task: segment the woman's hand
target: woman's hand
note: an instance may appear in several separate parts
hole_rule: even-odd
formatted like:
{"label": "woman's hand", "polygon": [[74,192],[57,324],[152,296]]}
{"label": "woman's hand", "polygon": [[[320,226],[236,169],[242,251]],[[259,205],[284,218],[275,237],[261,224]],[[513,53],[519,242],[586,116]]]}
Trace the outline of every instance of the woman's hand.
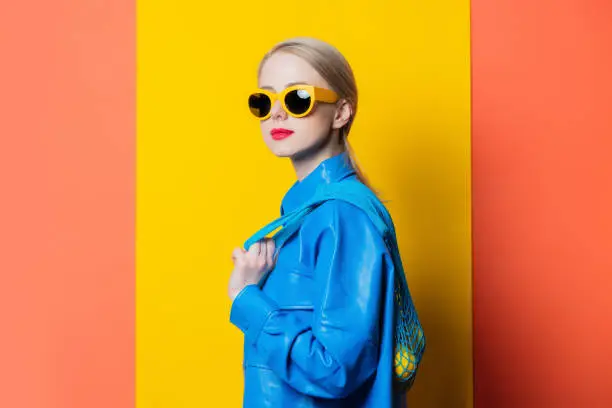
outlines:
{"label": "woman's hand", "polygon": [[234,269],[230,277],[228,291],[229,298],[233,301],[240,291],[250,284],[257,284],[266,272],[274,267],[275,261],[274,257],[275,245],[273,239],[266,238],[253,244],[247,252],[242,248],[236,248],[232,253],[232,258],[234,265]]}

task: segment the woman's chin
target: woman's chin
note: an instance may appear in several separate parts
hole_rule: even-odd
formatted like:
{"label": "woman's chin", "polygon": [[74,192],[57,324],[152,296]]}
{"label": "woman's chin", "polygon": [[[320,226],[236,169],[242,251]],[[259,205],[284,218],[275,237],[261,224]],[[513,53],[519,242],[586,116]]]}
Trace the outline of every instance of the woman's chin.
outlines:
{"label": "woman's chin", "polygon": [[318,142],[315,140],[307,140],[290,137],[289,138],[282,140],[265,139],[265,142],[270,151],[276,156],[280,158],[289,158],[298,159],[312,154],[321,148],[325,141],[324,139]]}
{"label": "woman's chin", "polygon": [[285,158],[292,157],[296,154],[299,149],[296,149],[289,144],[285,144],[281,142],[274,142],[274,144],[269,147],[270,151],[276,156],[280,158]]}

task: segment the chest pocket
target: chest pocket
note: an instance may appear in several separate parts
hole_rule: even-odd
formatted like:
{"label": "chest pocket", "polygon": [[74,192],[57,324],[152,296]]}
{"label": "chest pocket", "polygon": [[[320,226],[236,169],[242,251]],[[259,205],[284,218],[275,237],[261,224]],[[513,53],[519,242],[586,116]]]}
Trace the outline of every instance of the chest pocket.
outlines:
{"label": "chest pocket", "polygon": [[280,258],[275,268],[270,274],[262,288],[263,292],[279,305],[279,307],[285,309],[312,309],[315,296],[315,284],[313,271],[299,263],[289,263]]}

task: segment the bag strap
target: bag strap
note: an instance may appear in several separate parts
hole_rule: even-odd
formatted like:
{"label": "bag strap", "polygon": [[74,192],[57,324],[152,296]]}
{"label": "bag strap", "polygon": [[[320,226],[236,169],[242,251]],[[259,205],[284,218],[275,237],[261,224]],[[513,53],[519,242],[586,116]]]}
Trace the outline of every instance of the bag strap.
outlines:
{"label": "bag strap", "polygon": [[393,236],[394,228],[389,214],[373,195],[372,191],[360,182],[355,180],[347,180],[340,182],[321,185],[314,195],[312,199],[296,209],[267,224],[245,241],[244,247],[247,251],[252,244],[264,238],[277,229],[283,227],[273,236],[277,252],[284,244],[299,228],[307,215],[324,202],[335,199],[342,200],[358,207],[366,213],[381,235],[386,239]]}
{"label": "bag strap", "polygon": [[[267,224],[245,241],[244,247],[247,251],[254,243],[261,240],[280,227],[283,227],[272,236],[275,242],[275,258],[287,240],[297,232],[304,221],[305,217],[317,207],[327,201],[335,199],[341,200],[356,206],[364,211],[375,226],[388,247],[397,271],[395,276],[400,289],[410,297],[396,238],[394,224],[390,215],[387,210],[369,188],[357,180],[345,180],[340,182],[328,184],[322,184],[315,193],[312,199],[296,209]],[[271,271],[268,271],[259,282],[259,286],[263,286]]]}

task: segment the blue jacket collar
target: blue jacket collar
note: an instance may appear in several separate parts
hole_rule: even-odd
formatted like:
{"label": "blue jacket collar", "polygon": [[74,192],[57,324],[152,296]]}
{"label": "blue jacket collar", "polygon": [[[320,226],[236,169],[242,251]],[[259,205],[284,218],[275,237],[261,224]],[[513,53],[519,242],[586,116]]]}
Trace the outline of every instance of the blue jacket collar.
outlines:
{"label": "blue jacket collar", "polygon": [[323,183],[330,183],[338,181],[356,174],[356,170],[352,166],[347,152],[344,152],[327,159],[322,162],[309,174],[301,181],[296,181],[283,197],[281,208],[281,215],[298,207],[304,203],[313,196],[316,191],[317,187]]}

